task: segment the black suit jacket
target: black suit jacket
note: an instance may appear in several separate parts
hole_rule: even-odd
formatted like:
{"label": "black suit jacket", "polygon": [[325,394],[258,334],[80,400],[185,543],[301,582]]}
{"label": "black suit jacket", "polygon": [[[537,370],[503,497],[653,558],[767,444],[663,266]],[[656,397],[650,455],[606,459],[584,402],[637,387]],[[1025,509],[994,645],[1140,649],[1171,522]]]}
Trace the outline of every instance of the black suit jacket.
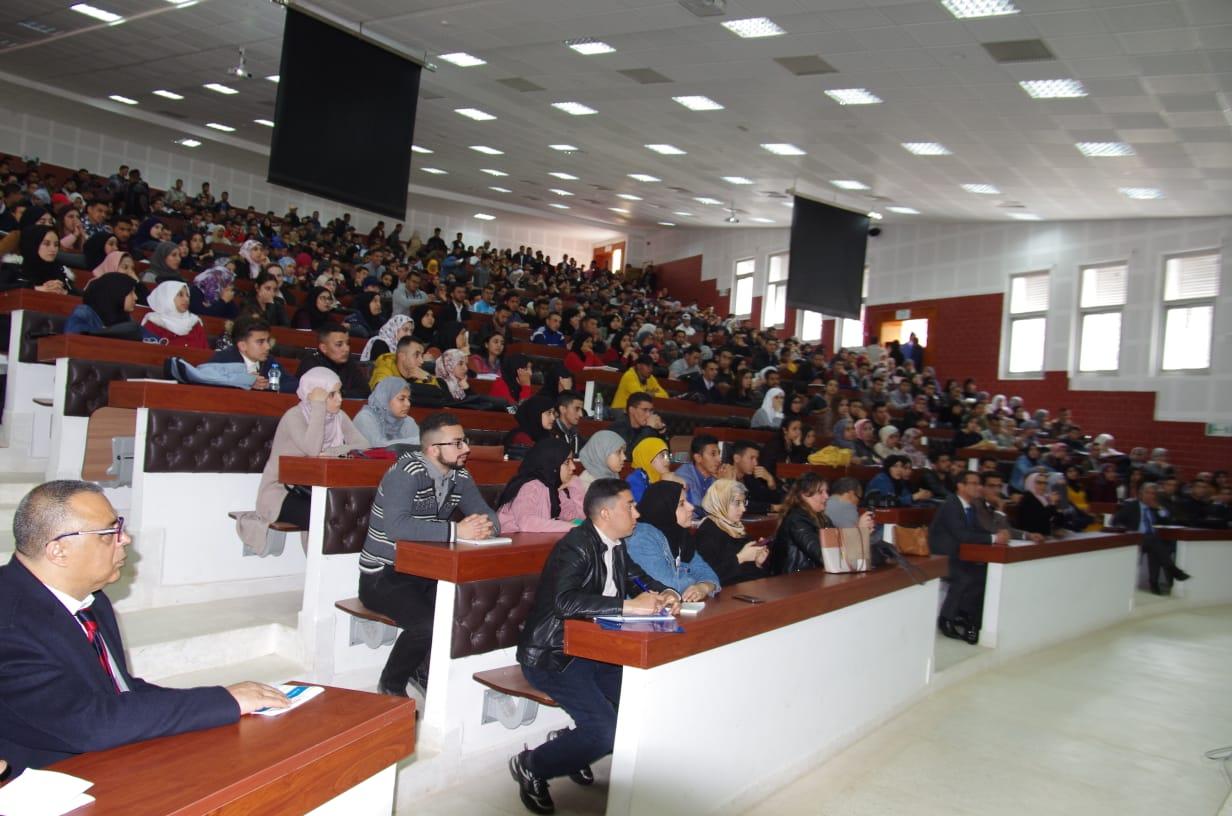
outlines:
{"label": "black suit jacket", "polygon": [[[1141,513],[1143,505],[1139,500],[1131,500],[1125,502],[1118,507],[1111,522],[1111,527],[1122,528],[1131,532],[1138,532],[1142,521]],[[1164,507],[1156,508],[1153,522],[1155,526],[1162,524],[1167,525],[1178,523],[1170,517]]]}
{"label": "black suit jacket", "polygon": [[92,609],[109,650],[130,691],[119,695],[103,670],[80,625],[59,600],[14,556],[0,571],[0,756],[18,768],[45,766],[82,752],[103,750],[143,740],[237,722],[241,710],[229,692],[220,686],[183,690],[157,687],[129,674],[114,612],[106,594],[96,591]]}
{"label": "black suit jacket", "polygon": [[929,545],[933,553],[958,558],[960,544],[964,543],[991,544],[993,535],[996,531],[987,527],[980,523],[978,510],[976,514],[976,523],[972,526],[968,521],[959,496],[951,495],[942,504],[929,527]]}
{"label": "black suit jacket", "polygon": [[[210,358],[209,363],[245,363],[244,359],[237,346],[232,346],[217,352]],[[285,369],[282,373],[279,392],[284,393],[294,393],[298,386],[298,377]],[[259,372],[261,376],[266,377],[274,361],[273,357],[271,356],[259,365]]]}
{"label": "black suit jacket", "polygon": [[700,396],[705,403],[720,403],[724,401],[724,397],[719,390],[717,386],[717,380],[709,387],[707,387],[704,379],[700,373],[696,373],[687,377],[688,389],[688,394]]}

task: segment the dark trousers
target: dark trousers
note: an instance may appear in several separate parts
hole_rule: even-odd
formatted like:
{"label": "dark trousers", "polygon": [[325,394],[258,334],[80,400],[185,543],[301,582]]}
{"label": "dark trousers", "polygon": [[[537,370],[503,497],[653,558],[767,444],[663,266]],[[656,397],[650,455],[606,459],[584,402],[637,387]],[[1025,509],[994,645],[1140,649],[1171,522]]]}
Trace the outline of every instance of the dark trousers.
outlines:
{"label": "dark trousers", "polygon": [[310,508],[311,502],[310,496],[305,496],[289,491],[284,499],[278,518],[275,521],[293,524],[303,529],[307,529],[309,525]]}
{"label": "dark trousers", "polygon": [[417,670],[425,680],[432,638],[437,581],[396,572],[393,567],[387,567],[378,573],[360,573],[359,598],[365,607],[391,617],[401,630],[381,675],[382,684],[392,688],[403,688]]}
{"label": "dark trousers", "polygon": [[1140,548],[1146,553],[1148,562],[1148,584],[1153,589],[1159,589],[1163,576],[1173,580],[1178,570],[1174,563],[1175,543],[1163,540],[1152,534],[1145,534]]}
{"label": "dark trousers", "polygon": [[622,674],[622,666],[575,658],[562,672],[522,665],[523,674],[532,685],[550,695],[574,720],[575,727],[536,748],[531,754],[527,766],[532,773],[545,780],[572,773],[611,753],[614,745]]}
{"label": "dark trousers", "polygon": [[951,555],[949,566],[949,584],[940,614],[944,618],[952,620],[959,617],[964,617],[977,628],[981,627],[987,568],[985,564],[964,561]]}

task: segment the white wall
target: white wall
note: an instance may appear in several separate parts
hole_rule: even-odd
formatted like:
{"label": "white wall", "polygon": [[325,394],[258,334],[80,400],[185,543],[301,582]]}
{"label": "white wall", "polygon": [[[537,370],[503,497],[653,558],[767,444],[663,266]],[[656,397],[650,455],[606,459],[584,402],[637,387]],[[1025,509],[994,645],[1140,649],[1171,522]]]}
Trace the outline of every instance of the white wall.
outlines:
{"label": "white wall", "polygon": [[720,293],[728,294],[733,282],[735,261],[749,258],[755,259],[754,290],[759,295],[765,288],[769,255],[785,251],[789,248],[790,229],[751,228],[707,229],[665,228],[646,235],[639,243],[643,251],[640,261],[661,263],[702,254],[702,280],[715,280]]}

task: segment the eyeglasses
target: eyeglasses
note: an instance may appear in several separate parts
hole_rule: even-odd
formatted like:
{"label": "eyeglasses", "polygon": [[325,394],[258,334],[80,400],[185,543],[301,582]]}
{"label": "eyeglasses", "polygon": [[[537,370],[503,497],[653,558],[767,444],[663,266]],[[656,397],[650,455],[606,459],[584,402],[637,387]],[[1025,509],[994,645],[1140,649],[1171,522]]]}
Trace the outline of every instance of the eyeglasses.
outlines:
{"label": "eyeglasses", "polygon": [[747,506],[748,503],[747,498],[737,498],[732,500],[732,504],[736,506]]}
{"label": "eyeglasses", "polygon": [[112,536],[117,539],[124,534],[125,519],[122,517],[118,517],[115,523],[112,527],[95,530],[84,530],[64,533],[56,536],[47,542],[49,544],[67,538],[79,535],[86,535],[93,534],[103,536]]}
{"label": "eyeglasses", "polygon": [[432,443],[432,446],[437,447],[453,447],[459,450],[470,447],[470,440],[466,437],[456,439],[446,442]]}

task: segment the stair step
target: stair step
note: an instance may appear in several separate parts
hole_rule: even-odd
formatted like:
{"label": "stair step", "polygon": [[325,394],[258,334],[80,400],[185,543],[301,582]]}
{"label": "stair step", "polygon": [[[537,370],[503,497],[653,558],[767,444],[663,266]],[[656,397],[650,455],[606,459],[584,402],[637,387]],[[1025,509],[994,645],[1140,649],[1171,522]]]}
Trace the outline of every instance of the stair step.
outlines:
{"label": "stair step", "polygon": [[302,679],[308,674],[304,666],[284,656],[271,653],[232,663],[218,665],[159,678],[157,684],[174,688],[188,688],[201,686],[228,685],[244,681],[264,682],[272,685],[295,679]]}

